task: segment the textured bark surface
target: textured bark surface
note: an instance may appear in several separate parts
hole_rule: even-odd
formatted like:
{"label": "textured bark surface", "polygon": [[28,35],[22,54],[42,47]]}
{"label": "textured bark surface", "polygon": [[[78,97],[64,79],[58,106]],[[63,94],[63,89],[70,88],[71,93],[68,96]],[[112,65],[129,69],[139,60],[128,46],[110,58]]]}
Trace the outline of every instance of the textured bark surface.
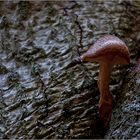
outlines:
{"label": "textured bark surface", "polygon": [[[138,61],[140,54],[139,44],[140,42],[140,1],[102,1],[92,1],[47,1],[43,2],[15,1],[10,1],[0,2],[0,13],[1,17],[0,24],[0,138],[36,139],[55,138],[103,138],[105,134],[104,138],[140,138],[140,101],[139,92],[140,76],[139,72],[140,68],[140,61]],[[90,63],[71,66],[72,60],[84,52],[100,37],[105,34],[113,34],[121,38],[129,47],[131,54],[131,63],[127,66],[115,66],[111,76],[110,88],[114,96],[116,96],[116,102],[114,107],[112,120],[110,124],[110,128],[106,134],[99,122],[98,108],[99,94],[97,83],[99,68],[98,63]]]}

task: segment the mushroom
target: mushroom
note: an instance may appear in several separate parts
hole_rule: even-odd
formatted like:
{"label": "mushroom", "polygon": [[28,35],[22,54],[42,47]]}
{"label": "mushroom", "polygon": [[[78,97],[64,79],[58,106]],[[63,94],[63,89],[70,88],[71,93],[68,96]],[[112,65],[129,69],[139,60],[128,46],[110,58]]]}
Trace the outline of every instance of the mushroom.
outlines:
{"label": "mushroom", "polygon": [[88,51],[83,54],[80,58],[81,59],[76,59],[80,62],[86,62],[84,61],[93,62],[99,62],[100,66],[99,77],[98,81],[98,85],[100,93],[99,107],[99,111],[100,119],[103,124],[104,127],[107,128],[111,119],[112,112],[112,108],[113,98],[111,93],[109,89],[109,85],[110,77],[113,66],[113,65],[120,64],[129,64],[130,60],[130,54],[128,48],[124,42],[117,37],[112,35],[105,35],[95,42],[95,44],[90,47]]}

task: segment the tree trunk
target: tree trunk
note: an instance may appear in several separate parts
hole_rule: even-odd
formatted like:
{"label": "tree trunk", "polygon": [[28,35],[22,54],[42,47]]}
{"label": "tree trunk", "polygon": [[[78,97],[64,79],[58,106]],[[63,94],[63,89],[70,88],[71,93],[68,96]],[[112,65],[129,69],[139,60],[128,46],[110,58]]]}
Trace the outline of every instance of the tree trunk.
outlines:
{"label": "tree trunk", "polygon": [[[140,138],[139,117],[140,105],[139,88],[140,79],[139,70],[140,68],[138,59],[140,55],[139,42],[140,44],[140,12],[140,1],[120,1],[90,0],[88,1],[43,1],[39,2],[23,1],[10,1],[0,2],[0,13],[1,17],[0,32],[0,93],[0,138],[46,139],[49,138],[101,138]],[[116,97],[116,102],[113,109],[113,115],[109,131],[104,130],[100,124],[99,117],[98,103],[99,99],[99,90],[97,84],[99,69],[99,65],[95,63],[80,64],[72,66],[71,63],[73,59],[82,54],[99,38],[105,34],[114,34],[123,40],[129,48],[131,53],[131,63],[127,66],[115,66],[111,75],[110,86],[111,91]]]}

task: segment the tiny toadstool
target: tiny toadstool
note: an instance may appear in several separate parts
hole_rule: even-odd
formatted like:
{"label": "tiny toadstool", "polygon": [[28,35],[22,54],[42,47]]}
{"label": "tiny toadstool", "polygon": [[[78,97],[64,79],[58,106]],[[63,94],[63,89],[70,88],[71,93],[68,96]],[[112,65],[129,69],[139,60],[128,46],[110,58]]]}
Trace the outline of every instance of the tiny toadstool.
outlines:
{"label": "tiny toadstool", "polygon": [[105,128],[107,128],[111,119],[112,111],[112,106],[113,98],[111,93],[109,89],[109,84],[111,72],[113,65],[120,64],[129,64],[130,60],[130,55],[129,50],[125,43],[117,37],[112,35],[105,35],[95,42],[88,50],[88,51],[83,54],[78,61],[83,62],[87,61],[90,62],[99,62],[100,66],[99,77],[98,81],[98,85],[100,93],[99,108],[99,112],[100,118]]}

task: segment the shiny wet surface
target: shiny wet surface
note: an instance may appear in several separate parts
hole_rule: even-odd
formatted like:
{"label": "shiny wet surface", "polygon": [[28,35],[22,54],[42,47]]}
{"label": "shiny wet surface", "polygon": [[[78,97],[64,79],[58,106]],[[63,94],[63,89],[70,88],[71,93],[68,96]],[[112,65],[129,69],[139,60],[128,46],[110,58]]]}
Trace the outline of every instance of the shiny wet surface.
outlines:
{"label": "shiny wet surface", "polygon": [[[79,64],[68,68],[67,67],[72,61],[75,58],[87,50],[92,43],[103,34],[113,34],[115,29],[115,33],[132,46],[132,41],[129,37],[123,38],[123,29],[131,27],[128,23],[126,27],[120,24],[123,23],[127,23],[128,19],[124,16],[120,17],[126,7],[123,3],[98,1],[80,2],[72,2],[31,2],[33,3],[25,2],[9,2],[1,3],[0,8],[1,6],[0,47],[0,97],[0,137],[5,138],[17,138],[22,139],[31,138],[35,139],[40,138],[101,138],[100,132],[95,131],[96,129],[96,122],[98,118],[98,107],[99,93],[97,83],[99,69],[99,65],[96,63]],[[112,78],[110,84],[111,91],[115,94],[118,92],[122,84],[123,78],[129,67],[116,66],[112,74]],[[130,52],[135,55],[132,47]],[[113,16],[116,11],[116,17]]]}

